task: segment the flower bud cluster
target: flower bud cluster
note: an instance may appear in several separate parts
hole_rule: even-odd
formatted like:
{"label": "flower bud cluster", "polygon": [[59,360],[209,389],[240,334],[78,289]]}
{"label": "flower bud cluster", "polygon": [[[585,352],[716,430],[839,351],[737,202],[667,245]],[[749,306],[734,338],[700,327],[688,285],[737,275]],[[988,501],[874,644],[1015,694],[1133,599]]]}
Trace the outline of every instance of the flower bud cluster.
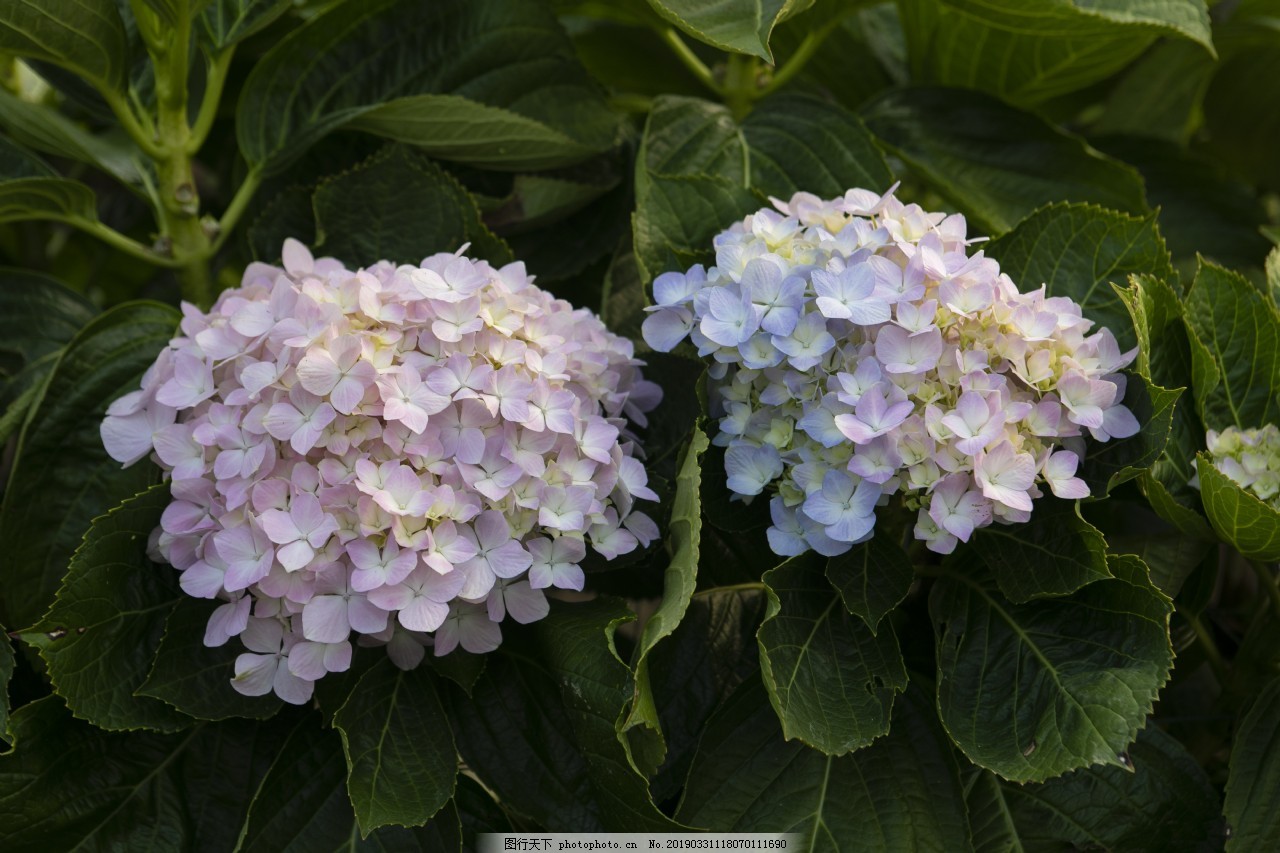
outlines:
{"label": "flower bud cluster", "polygon": [[547,587],[581,590],[587,545],[609,559],[647,544],[659,534],[653,520],[635,508],[636,499],[656,500],[628,432],[661,398],[660,388],[643,379],[631,343],[608,332],[598,318],[537,288],[519,262],[498,269],[460,255],[434,254],[417,267],[381,262],[354,272],[286,241],[282,269],[258,263],[248,266],[241,287],[224,292],[208,314],[185,304],[181,332],[143,377],[142,388],[113,403],[100,431],[108,453],[127,466],[149,455],[165,470],[173,496],[151,543],[158,557],[181,570],[180,584],[189,595],[220,600],[203,640],[214,647],[238,635],[249,650],[236,660],[233,687],[249,696],[273,692],[291,703],[307,702],[317,679],[350,666],[353,633],[367,644],[386,644],[392,660],[405,670],[421,663],[427,644],[440,656],[459,646],[476,654],[497,648],[503,618],[529,623],[548,614]]}
{"label": "flower bud cluster", "polygon": [[[1241,487],[1276,510],[1280,510],[1280,429],[1272,423],[1260,428],[1241,429],[1231,426],[1220,432],[1210,430],[1207,434],[1207,448],[1215,468]],[[1198,473],[1192,478],[1192,485],[1199,489]]]}
{"label": "flower bud cluster", "polygon": [[890,191],[882,196],[858,188],[830,201],[803,192],[747,217],[715,238],[716,264],[658,276],[642,335],[653,349],[668,352],[686,338],[713,362],[710,371],[729,488],[745,500],[768,493],[772,520],[767,536],[775,553],[837,555],[873,535],[876,508],[897,493],[917,515],[914,534],[936,552],[948,553],[986,524],[1027,521],[1044,486],[1061,498],[1085,498],[1090,490],[1076,475],[1087,432],[1100,441],[1134,435],[1140,426],[1125,405],[1125,368],[1137,352],[1121,352],[1113,333],[1084,318],[1078,303],[1037,290],[1023,294],[991,258],[969,253],[965,219],[902,204]]}

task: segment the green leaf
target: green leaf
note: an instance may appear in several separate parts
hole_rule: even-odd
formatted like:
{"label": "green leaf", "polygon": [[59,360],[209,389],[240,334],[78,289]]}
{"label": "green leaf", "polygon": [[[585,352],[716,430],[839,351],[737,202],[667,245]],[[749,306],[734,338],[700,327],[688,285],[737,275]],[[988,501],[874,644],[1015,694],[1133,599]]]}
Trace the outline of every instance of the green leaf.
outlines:
{"label": "green leaf", "polygon": [[465,242],[472,242],[471,254],[501,264],[510,260],[510,250],[483,226],[473,200],[455,180],[437,166],[398,146],[390,146],[384,152],[346,173],[323,181],[312,196],[316,219],[317,251],[340,258],[351,265],[366,265],[377,259],[416,264],[432,253],[457,251]]}
{"label": "green leaf", "polygon": [[1115,765],[1144,724],[1157,693],[1167,679],[1173,657],[1167,629],[1171,603],[1149,583],[1146,567],[1134,556],[1110,558],[1111,579],[1097,580],[1068,597],[1013,604],[1000,594],[993,579],[972,559],[953,562],[931,592],[929,606],[937,637],[939,713],[949,733],[971,761],[1015,782],[1041,781],[1073,769],[1099,763]]}
{"label": "green leaf", "polygon": [[107,730],[152,729],[172,732],[190,725],[192,719],[155,698],[134,695],[146,679],[153,655],[159,646],[166,619],[182,595],[174,569],[151,563],[146,554],[147,540],[170,501],[168,484],[157,484],[95,520],[75,554],[51,609],[38,623],[21,633],[24,641],[40,650],[56,692],[66,699],[68,707],[78,717]]}
{"label": "green leaf", "polygon": [[893,629],[873,633],[862,620],[853,618],[824,575],[822,563],[812,555],[791,559],[762,576],[770,604],[758,634],[762,676],[786,738],[798,740],[831,755],[841,755],[865,746],[888,731],[895,696],[907,686],[907,674]]}
{"label": "green leaf", "polygon": [[202,35],[216,52],[221,52],[265,28],[288,10],[291,4],[289,0],[211,0],[201,14]]}
{"label": "green leaf", "polygon": [[1272,81],[1280,74],[1280,50],[1271,21],[1261,20],[1247,27],[1257,37],[1233,51],[1216,67],[1204,98],[1204,121],[1209,150],[1222,162],[1252,182],[1274,187],[1280,186],[1280,163],[1275,156],[1274,142],[1280,132],[1280,87],[1259,85],[1260,81]]}
{"label": "green leaf", "polygon": [[537,659],[512,654],[510,641],[490,656],[485,669],[469,696],[451,689],[445,695],[462,761],[489,785],[505,807],[547,827],[571,827],[580,832],[603,830],[597,795],[584,754],[578,743],[557,683]]}
{"label": "green leaf", "polygon": [[936,191],[990,234],[1003,233],[1044,205],[1065,200],[1087,202],[1135,214],[1147,212],[1141,177],[1131,168],[1098,154],[1077,138],[1064,133],[1037,117],[977,92],[935,87],[915,87],[890,90],[864,107],[862,117],[873,134]]}
{"label": "green leaf", "polygon": [[1214,467],[1212,457],[1204,452],[1197,455],[1197,470],[1204,509],[1213,528],[1222,539],[1230,544],[1248,558],[1270,562],[1280,560],[1280,511],[1241,487]]}
{"label": "green leaf", "polygon": [[420,826],[432,818],[451,798],[455,788],[458,763],[453,737],[429,671],[423,668],[402,672],[387,658],[381,660],[360,678],[344,705],[335,714],[334,725],[341,734],[348,767],[347,789],[363,835],[383,825]]}
{"label": "green leaf", "polygon": [[285,238],[293,237],[308,245],[316,245],[316,225],[312,199],[313,189],[309,187],[291,186],[281,191],[262,207],[262,211],[252,222],[246,230],[246,237],[254,259],[270,263],[280,261]]}
{"label": "green leaf", "polygon": [[808,95],[784,94],[763,99],[739,128],[727,108],[698,99],[666,96],[656,99],[647,121],[636,166],[636,211],[633,221],[634,244],[645,283],[662,271],[713,261],[712,237],[734,221],[759,208],[770,195],[788,198],[799,189],[835,196],[856,185],[885,190],[893,178],[878,147],[856,116],[841,107]]}
{"label": "green leaf", "polygon": [[684,617],[697,584],[701,522],[700,500],[701,456],[710,443],[703,431],[695,427],[680,465],[665,545],[671,555],[664,576],[662,601],[646,622],[633,655],[634,691],[631,707],[620,728],[623,734],[637,727],[644,727],[655,738],[646,756],[649,776],[662,761],[666,748],[650,681],[649,655],[660,642],[673,633]]}
{"label": "green leaf", "polygon": [[1175,143],[1136,136],[1094,137],[1089,142],[1104,152],[1138,169],[1143,178],[1149,205],[1159,211],[1159,229],[1176,258],[1194,258],[1197,252],[1227,266],[1256,267],[1268,248],[1268,242],[1258,229],[1266,220],[1266,214],[1252,187],[1230,175],[1221,163],[1198,155]]}
{"label": "green leaf", "polygon": [[0,740],[11,744],[9,729],[10,711],[11,707],[8,692],[9,683],[15,669],[15,657],[12,645],[3,626],[0,624]]}
{"label": "green leaf", "polygon": [[1280,247],[1271,250],[1267,256],[1265,266],[1268,293],[1273,304],[1280,308]]}
{"label": "green leaf", "polygon": [[[1134,367],[1140,375],[1166,387],[1189,386],[1192,382],[1192,353],[1181,301],[1170,285],[1163,279],[1146,275],[1134,275],[1127,288],[1116,288],[1130,314],[1137,336],[1139,352]],[[1159,459],[1139,479],[1140,486],[1159,515],[1189,535],[1207,539],[1212,538],[1207,524],[1200,514],[1200,496],[1188,485],[1193,473],[1191,462],[1196,452],[1204,447],[1204,431],[1191,400],[1187,399],[1174,409],[1169,441]]]}
{"label": "green leaf", "polygon": [[0,596],[5,624],[29,626],[44,614],[90,521],[150,485],[155,475],[155,467],[144,463],[122,469],[103,449],[98,428],[110,402],[137,388],[141,376],[173,334],[180,315],[172,308],[148,301],[122,304],[93,319],[70,343],[59,360],[23,430],[0,512],[0,540],[6,543],[0,562]]}
{"label": "green leaf", "polygon": [[1134,414],[1141,426],[1140,431],[1131,437],[1093,443],[1086,454],[1079,476],[1089,485],[1092,498],[1101,499],[1119,484],[1134,479],[1149,469],[1161,458],[1169,444],[1178,401],[1182,398],[1183,388],[1171,390],[1152,385],[1141,373],[1128,373],[1123,404]]}
{"label": "green leaf", "polygon": [[1186,320],[1195,337],[1192,348],[1193,378],[1196,400],[1205,426],[1218,431],[1232,425],[1245,429],[1280,422],[1280,313],[1267,297],[1240,275],[1202,260],[1186,299]]}
{"label": "green leaf", "polygon": [[92,319],[96,310],[90,301],[52,277],[33,271],[15,268],[0,268],[0,353],[28,364],[61,349]]}
{"label": "green leaf", "polygon": [[0,52],[20,57],[54,63],[86,78],[101,88],[123,90],[127,82],[128,62],[128,38],[118,10],[118,4],[112,0],[40,0],[40,2],[16,2],[0,5]]}
{"label": "green leaf", "polygon": [[762,100],[743,123],[742,132],[750,151],[750,178],[752,186],[759,192],[786,200],[800,190],[826,198],[841,196],[850,188],[860,187],[883,193],[892,183],[893,175],[875,141],[857,116],[843,107],[810,95],[783,93]]}
{"label": "green leaf", "polygon": [[0,125],[18,143],[52,155],[91,165],[127,184],[133,185],[140,184],[142,179],[142,153],[122,134],[93,135],[65,117],[52,107],[23,100],[0,87]]}
{"label": "green leaf", "polygon": [[1070,594],[1093,582],[1110,577],[1106,553],[1106,543],[1099,531],[1080,517],[1076,503],[1043,498],[1029,521],[1013,525],[992,525],[978,531],[973,547],[967,550],[976,554],[991,572],[1002,594],[1013,603],[1024,603],[1036,599]]}
{"label": "green leaf", "polygon": [[1185,145],[1201,119],[1202,102],[1216,64],[1215,59],[1198,45],[1185,41],[1160,41],[1145,53],[1122,74],[1106,98],[1104,111],[1094,128],[1095,132],[1105,134],[1127,134],[1150,141],[1160,139]]}
{"label": "green leaf", "polygon": [[487,655],[473,654],[459,649],[441,657],[429,656],[425,663],[441,676],[455,683],[469,696],[486,668]]}
{"label": "green leaf", "polygon": [[826,566],[826,577],[839,593],[847,610],[862,619],[874,635],[882,619],[906,597],[915,578],[914,570],[906,552],[885,533],[857,545],[843,555],[830,558]]}
{"label": "green leaf", "polygon": [[683,788],[694,752],[710,715],[743,680],[756,677],[759,669],[756,633],[765,613],[767,599],[761,589],[710,589],[695,595],[683,620],[669,639],[653,650],[651,685],[667,747],[666,759],[652,783],[656,801],[676,795]]}
{"label": "green leaf", "polygon": [[1194,757],[1177,740],[1150,725],[1138,733],[1137,741],[1128,749],[1126,767],[1106,766],[1080,769],[1042,784],[1018,785],[997,782],[990,774],[982,774],[999,788],[1022,845],[1029,849],[1173,850],[1217,849],[1221,844],[1220,796]]}
{"label": "green leaf", "polygon": [[722,229],[760,204],[750,189],[749,156],[745,139],[726,107],[698,99],[666,96],[656,99],[647,119],[637,160],[635,177],[636,211],[633,218],[635,251],[643,284],[665,270],[682,269],[711,257],[711,238]]}
{"label": "green leaf", "polygon": [[1280,832],[1280,813],[1274,808],[1280,785],[1280,678],[1274,678],[1262,690],[1249,708],[1235,734],[1230,760],[1224,807],[1224,813],[1231,829],[1231,836],[1227,844],[1228,851],[1247,851],[1267,848]]}
{"label": "green leaf", "polygon": [[329,132],[347,125],[421,146],[435,156],[495,168],[518,170],[566,165],[613,146],[618,121],[573,55],[573,48],[549,8],[533,0],[461,0],[426,4],[405,0],[372,0],[357,4],[336,4],[285,38],[258,63],[244,87],[238,110],[238,136],[243,154],[254,168],[276,171]]}
{"label": "green leaf", "polygon": [[676,818],[683,822],[717,831],[798,832],[800,851],[956,851],[971,851],[960,783],[952,749],[921,689],[909,688],[895,709],[893,730],[869,746],[842,757],[829,756],[783,738],[777,720],[767,706],[759,680],[751,679],[742,684],[712,718],[699,746]]}
{"label": "green leaf", "polygon": [[508,235],[526,233],[565,220],[605,194],[621,182],[617,173],[611,173],[606,180],[598,182],[568,179],[540,174],[521,174],[515,176],[510,193],[492,205],[481,206],[485,225]]}
{"label": "green leaf", "polygon": [[221,720],[234,717],[268,718],[279,710],[281,703],[274,695],[246,696],[231,688],[235,659],[240,652],[232,645],[210,648],[203,643],[205,627],[217,603],[183,596],[168,616],[162,637],[145,680],[134,694],[162,700],[184,714],[203,720]]}
{"label": "green leaf", "polygon": [[904,16],[915,79],[959,86],[980,87],[1013,103],[1033,104],[1081,89],[1113,75],[1137,57],[1160,35],[1187,38],[1214,52],[1205,0],[1092,0],[1086,3],[1061,0],[911,0],[904,4]]}
{"label": "green leaf", "polygon": [[1067,296],[1082,306],[1084,316],[1111,330],[1125,351],[1138,343],[1127,308],[1111,283],[1123,285],[1131,274],[1145,274],[1168,280],[1174,276],[1169,253],[1157,229],[1154,214],[1135,217],[1085,204],[1054,204],[1036,211],[986,247],[986,254],[1000,262],[1001,268],[1023,290],[1031,290],[1044,283],[1049,296]]}
{"label": "green leaf", "polygon": [[58,176],[50,167],[33,154],[24,150],[6,138],[0,136],[0,223],[30,219],[46,219],[58,221],[80,220],[97,221],[94,191],[79,182]]}
{"label": "green leaf", "polygon": [[711,3],[694,0],[649,0],[649,4],[663,18],[697,40],[726,51],[757,56],[769,62],[774,60],[769,46],[770,36],[775,26],[787,17],[812,5],[813,0],[721,0]]}
{"label": "green leaf", "polygon": [[[444,842],[454,830],[448,825],[451,819],[456,825],[457,813],[448,805],[440,814],[443,832],[436,831],[434,819],[426,828],[381,827],[362,840],[345,788],[346,766],[339,734],[325,727],[319,714],[302,715],[283,738],[278,738],[279,749],[269,768],[259,778],[251,805],[241,827],[235,849],[239,853],[276,853],[283,850],[316,851],[326,850],[369,851],[419,851],[433,853],[450,849]],[[452,849],[459,849],[459,843],[453,842]]]}
{"label": "green leaf", "polygon": [[619,728],[625,705],[632,693],[628,669],[618,656],[613,641],[617,625],[635,616],[617,600],[599,598],[593,601],[574,604],[552,603],[551,616],[532,625],[534,641],[531,651],[556,678],[574,736],[585,758],[603,826],[609,831],[675,831],[682,828],[656,809],[645,780],[632,761]]}
{"label": "green leaf", "polygon": [[18,708],[12,720],[17,749],[0,757],[0,847],[11,853],[45,853],[50,850],[231,850],[257,780],[267,769],[286,730],[276,722],[233,721],[215,725],[201,724],[179,734],[103,732],[73,718],[55,695]]}

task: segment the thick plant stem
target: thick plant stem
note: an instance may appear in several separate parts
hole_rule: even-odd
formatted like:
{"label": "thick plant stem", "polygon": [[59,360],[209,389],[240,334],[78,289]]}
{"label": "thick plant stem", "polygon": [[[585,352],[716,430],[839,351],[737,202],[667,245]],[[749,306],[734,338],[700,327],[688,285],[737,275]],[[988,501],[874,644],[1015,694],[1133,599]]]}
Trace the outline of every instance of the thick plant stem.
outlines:
{"label": "thick plant stem", "polygon": [[[192,165],[193,148],[198,148],[198,139],[193,146],[192,129],[188,122],[188,76],[190,39],[190,21],[183,16],[157,61],[157,129],[161,150],[157,162],[160,225],[162,233],[177,264],[184,298],[202,307],[208,307],[212,300],[212,284],[208,261],[212,251],[211,241],[200,220],[200,201]],[[210,80],[209,95],[216,97],[221,83]]]}
{"label": "thick plant stem", "polygon": [[743,119],[750,111],[758,94],[758,84],[757,77],[759,71],[755,57],[738,54],[731,54],[727,61],[723,91],[724,102],[737,120]]}

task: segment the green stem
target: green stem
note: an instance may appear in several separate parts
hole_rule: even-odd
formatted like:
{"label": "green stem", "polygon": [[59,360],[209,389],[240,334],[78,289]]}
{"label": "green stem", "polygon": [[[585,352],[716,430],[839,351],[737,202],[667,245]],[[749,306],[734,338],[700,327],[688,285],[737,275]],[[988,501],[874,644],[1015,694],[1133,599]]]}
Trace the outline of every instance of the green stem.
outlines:
{"label": "green stem", "polygon": [[193,155],[200,150],[216,118],[228,71],[234,52],[234,46],[224,50],[215,57],[209,65],[205,91],[196,120],[191,129],[187,146],[187,153]]}
{"label": "green stem", "polygon": [[728,59],[722,93],[724,100],[736,119],[740,120],[748,114],[759,92],[757,81],[758,70],[756,57],[739,54],[731,54]]}
{"label": "green stem", "polygon": [[1227,682],[1227,666],[1211,635],[1198,616],[1180,607],[1177,612],[1187,621],[1201,646],[1202,650],[1220,685],[1226,686]]}
{"label": "green stem", "polygon": [[1265,590],[1270,600],[1276,618],[1280,620],[1280,592],[1274,572],[1265,564],[1259,561],[1248,560],[1256,575],[1260,584]]}
{"label": "green stem", "polygon": [[123,128],[132,140],[149,156],[154,159],[162,158],[167,154],[157,141],[155,133],[144,126],[126,99],[113,90],[99,89],[98,91],[104,98]]}
{"label": "green stem", "polygon": [[834,17],[819,28],[807,33],[801,44],[782,67],[778,69],[768,84],[759,91],[758,97],[763,97],[777,90],[796,76],[813,56],[821,45],[840,24],[847,15],[857,10],[861,4],[855,2],[848,4]]}
{"label": "green stem", "polygon": [[659,31],[659,35],[692,74],[710,90],[718,94],[723,94],[723,90],[716,81],[711,71],[672,27],[667,27]]}
{"label": "green stem", "polygon": [[211,247],[210,254],[216,253],[223,245],[247,207],[249,202],[261,183],[261,176],[258,171],[254,170],[248,173],[229,204],[218,224],[217,235]]}
{"label": "green stem", "polygon": [[756,591],[765,589],[766,585],[761,582],[745,582],[738,584],[714,587],[702,590],[694,593],[694,597],[722,593],[742,591]]}
{"label": "green stem", "polygon": [[144,245],[122,234],[99,221],[76,218],[67,218],[67,223],[134,257],[154,265],[166,267],[178,267],[176,260],[161,255]]}

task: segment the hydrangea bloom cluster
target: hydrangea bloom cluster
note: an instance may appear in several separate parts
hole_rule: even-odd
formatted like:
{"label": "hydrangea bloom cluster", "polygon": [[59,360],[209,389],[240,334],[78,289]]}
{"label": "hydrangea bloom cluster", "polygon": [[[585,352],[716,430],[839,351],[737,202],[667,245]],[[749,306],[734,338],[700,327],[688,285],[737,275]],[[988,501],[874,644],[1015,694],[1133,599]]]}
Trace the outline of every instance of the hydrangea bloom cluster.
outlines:
{"label": "hydrangea bloom cluster", "polygon": [[830,201],[803,192],[747,217],[715,238],[716,264],[658,276],[642,335],[653,349],[668,352],[687,337],[712,362],[711,373],[729,489],[746,500],[767,493],[773,522],[767,536],[774,552],[789,556],[810,550],[834,556],[873,535],[876,507],[897,493],[918,514],[914,534],[936,552],[948,553],[982,526],[1027,520],[1044,486],[1063,499],[1087,497],[1088,487],[1075,475],[1084,451],[1084,431],[1101,441],[1135,435],[1140,425],[1124,404],[1126,367],[1137,352],[1122,352],[1109,329],[1094,330],[1076,302],[1038,290],[1024,294],[981,250],[969,256],[965,219],[902,204],[894,195],[855,189]]}
{"label": "hydrangea bloom cluster", "polygon": [[[1210,430],[1207,434],[1207,448],[1213,462],[1214,467],[1238,485],[1275,509],[1280,511],[1280,429],[1272,423],[1260,428],[1240,429],[1236,427],[1229,427],[1220,433]],[[1192,485],[1199,489],[1198,474],[1192,477]]]}
{"label": "hydrangea bloom cluster", "polygon": [[626,429],[659,402],[660,388],[642,377],[631,343],[608,332],[598,318],[537,288],[519,262],[498,269],[459,255],[435,254],[417,267],[381,262],[355,272],[288,240],[281,269],[256,262],[247,268],[241,287],[223,293],[208,315],[185,304],[181,332],[143,377],[142,388],[113,403],[100,431],[109,454],[128,466],[151,453],[167,474],[173,497],[152,540],[154,554],[181,570],[180,586],[192,596],[223,600],[206,626],[205,643],[215,647],[238,635],[249,651],[236,659],[233,686],[242,693],[307,702],[317,679],[350,666],[352,634],[367,644],[385,644],[394,663],[407,670],[422,662],[427,644],[440,656],[459,646],[478,654],[498,647],[504,617],[527,623],[547,615],[546,588],[581,589],[587,544],[608,559],[650,543],[659,531],[635,500],[656,500]]}

